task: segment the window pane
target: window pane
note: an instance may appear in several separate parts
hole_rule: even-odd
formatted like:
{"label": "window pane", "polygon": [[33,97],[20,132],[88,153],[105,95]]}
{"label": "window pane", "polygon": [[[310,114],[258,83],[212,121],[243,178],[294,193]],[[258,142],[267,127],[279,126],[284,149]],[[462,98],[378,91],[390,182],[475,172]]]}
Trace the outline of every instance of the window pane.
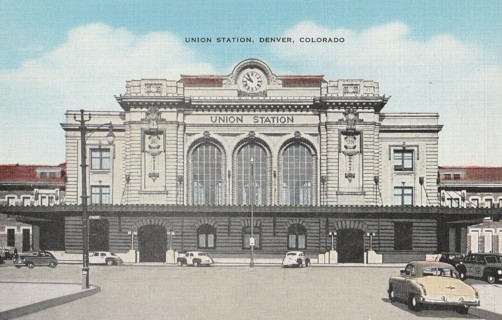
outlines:
{"label": "window pane", "polygon": [[204,248],[206,247],[206,235],[204,234],[199,234],[199,247]]}
{"label": "window pane", "polygon": [[[250,191],[254,193],[254,205],[266,205],[267,185],[267,158],[265,150],[260,146],[256,144],[247,144],[239,150],[237,157],[237,199],[238,205],[246,205],[251,203]],[[251,180],[252,176],[254,181],[254,190],[251,191]],[[253,159],[253,164],[251,167],[251,156]]]}
{"label": "window pane", "polygon": [[301,249],[305,249],[306,247],[306,236],[304,235],[299,235],[298,238],[298,248]]}
{"label": "window pane", "polygon": [[209,248],[213,248],[215,247],[214,234],[208,234],[207,237],[208,240],[206,241],[208,242],[207,247]]}
{"label": "window pane", "polygon": [[296,235],[294,235],[290,234],[289,236],[289,240],[288,244],[289,248],[296,248]]}
{"label": "window pane", "polygon": [[220,205],[224,203],[224,183],[222,171],[222,156],[220,150],[215,147],[217,146],[210,144],[203,144],[196,148],[192,153],[192,162],[191,160],[192,169],[193,189],[192,187],[193,204],[198,205]]}
{"label": "window pane", "polygon": [[313,178],[313,160],[312,155],[305,145],[297,143],[290,146],[284,151],[283,158],[283,191],[282,193],[283,197],[282,202],[286,205],[312,205],[312,198],[311,189]]}

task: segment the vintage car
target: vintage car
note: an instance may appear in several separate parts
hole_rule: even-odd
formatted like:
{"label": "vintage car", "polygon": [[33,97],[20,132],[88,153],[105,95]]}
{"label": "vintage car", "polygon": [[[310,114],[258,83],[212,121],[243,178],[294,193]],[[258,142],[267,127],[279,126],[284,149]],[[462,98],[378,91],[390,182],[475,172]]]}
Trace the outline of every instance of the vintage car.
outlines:
{"label": "vintage car", "polygon": [[89,263],[92,264],[105,264],[109,266],[114,265],[121,265],[124,261],[114,253],[112,252],[102,251],[98,251],[100,252],[90,252],[89,255]]}
{"label": "vintage car", "polygon": [[300,251],[288,251],[282,261],[282,266],[285,267],[308,267],[312,264],[311,263],[309,258],[305,256],[304,252]]}
{"label": "vintage car", "polygon": [[467,314],[469,306],[479,306],[480,302],[478,292],[472,287],[459,279],[458,273],[454,267],[447,263],[426,261],[412,261],[406,265],[405,269],[400,271],[400,275],[390,277],[388,291],[388,295],[391,302],[398,300],[406,301],[410,310],[415,311],[420,311],[423,305],[445,305],[454,307],[460,313]]}
{"label": "vintage car", "polygon": [[459,268],[463,263],[464,257],[465,259],[465,254],[460,253],[456,252],[442,252],[437,256],[436,261],[447,263],[453,266],[459,271],[459,275],[461,276],[461,280],[465,280],[462,278],[462,274],[460,273]]}
{"label": "vintage car", "polygon": [[488,253],[471,253],[466,256],[462,264],[457,269],[460,275],[461,279],[470,278],[477,278],[482,279],[486,281],[492,285],[498,281],[502,281],[502,255],[498,254]]}
{"label": "vintage car", "polygon": [[57,267],[58,261],[50,252],[41,250],[43,251],[33,251],[21,253],[14,261],[15,268],[21,268],[22,266],[26,266],[31,269],[36,266],[47,266],[53,268]]}
{"label": "vintage car", "polygon": [[180,254],[180,255],[177,259],[177,263],[179,266],[188,265],[192,265],[196,267],[201,266],[209,266],[213,264],[214,262],[212,258],[207,254],[205,252],[199,251],[188,251],[184,254]]}

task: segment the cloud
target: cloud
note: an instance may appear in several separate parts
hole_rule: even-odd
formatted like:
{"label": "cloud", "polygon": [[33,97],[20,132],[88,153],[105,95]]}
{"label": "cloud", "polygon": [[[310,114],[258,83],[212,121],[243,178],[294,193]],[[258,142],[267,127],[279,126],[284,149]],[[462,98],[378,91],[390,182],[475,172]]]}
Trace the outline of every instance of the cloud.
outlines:
{"label": "cloud", "polygon": [[[440,154],[439,163],[443,165],[499,165],[502,157],[502,141],[498,119],[501,115],[500,106],[502,99],[502,65],[495,63],[499,57],[472,43],[467,43],[447,34],[438,34],[426,39],[415,39],[412,30],[403,22],[394,22],[361,31],[342,29],[328,29],[309,21],[296,24],[282,36],[297,39],[292,45],[277,44],[272,47],[273,54],[280,58],[294,61],[309,67],[301,70],[306,73],[325,74],[327,79],[362,78],[380,82],[380,93],[393,96],[383,112],[437,112],[444,127],[440,135]],[[346,42],[333,44],[298,43],[299,37],[343,37]]]}
{"label": "cloud", "polygon": [[142,35],[136,35],[123,28],[114,28],[105,24],[97,23],[82,26],[70,31],[65,42],[35,59],[27,60],[19,68],[8,70],[0,68],[0,89],[1,101],[0,134],[2,141],[0,151],[0,162],[58,163],[64,161],[64,135],[59,123],[64,121],[64,114],[67,109],[121,110],[113,96],[125,92],[125,80],[147,78],[178,78],[180,74],[201,74],[213,72],[213,66],[198,62],[196,52],[185,47],[176,36],[167,32],[159,32]]}

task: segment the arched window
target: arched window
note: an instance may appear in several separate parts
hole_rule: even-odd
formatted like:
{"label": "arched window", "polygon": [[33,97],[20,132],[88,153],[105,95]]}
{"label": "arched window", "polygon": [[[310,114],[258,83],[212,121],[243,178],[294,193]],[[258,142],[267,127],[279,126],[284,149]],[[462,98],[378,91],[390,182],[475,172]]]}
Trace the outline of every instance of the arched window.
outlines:
{"label": "arched window", "polygon": [[291,249],[305,249],[306,247],[306,243],[307,233],[306,229],[303,225],[299,224],[293,224],[295,225],[291,225],[288,229],[288,248]]}
{"label": "arched window", "polygon": [[311,152],[309,151],[307,147],[299,143],[296,143],[286,148],[283,154],[283,167],[282,171],[283,175],[283,181],[282,200],[285,205],[312,205],[313,167],[313,161]]}
{"label": "arched window", "polygon": [[[253,174],[254,186],[254,205],[265,205],[267,201],[267,156],[263,148],[256,144],[247,144],[238,151],[237,158],[237,204],[242,205],[250,204],[251,199],[250,195],[251,189],[251,179]],[[253,163],[251,166],[251,158],[253,158]]]}
{"label": "arched window", "polygon": [[194,205],[222,205],[224,202],[224,191],[222,153],[215,145],[207,143],[199,146],[193,150],[191,158],[192,186],[192,201]]}
{"label": "arched window", "polygon": [[200,226],[197,230],[198,242],[198,248],[202,249],[215,248],[216,248],[216,229],[215,227],[208,224],[205,224]]}
{"label": "arched window", "polygon": [[[251,228],[250,226],[247,226],[243,228],[242,235],[242,248],[245,249],[250,249]],[[255,244],[254,248],[259,250],[262,246],[261,239],[261,227],[259,227],[255,226],[254,228],[253,226],[253,235],[255,240]]]}

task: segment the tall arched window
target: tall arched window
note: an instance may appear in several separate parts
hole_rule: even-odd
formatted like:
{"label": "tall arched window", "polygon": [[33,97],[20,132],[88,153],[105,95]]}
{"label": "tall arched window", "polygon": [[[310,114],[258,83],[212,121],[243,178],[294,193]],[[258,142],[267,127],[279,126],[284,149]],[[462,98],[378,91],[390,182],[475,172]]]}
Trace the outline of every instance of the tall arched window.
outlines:
{"label": "tall arched window", "polygon": [[299,224],[292,224],[288,229],[288,248],[291,249],[305,249],[306,247],[306,243],[307,233],[306,229],[303,225]]}
{"label": "tall arched window", "polygon": [[[247,144],[238,151],[237,158],[237,204],[242,205],[250,204],[251,180],[251,166],[253,167],[254,193],[255,194],[254,201],[254,205],[265,205],[267,202],[267,156],[265,150],[260,146],[256,144]],[[253,158],[253,166],[251,163],[251,158]]]}
{"label": "tall arched window", "polygon": [[288,205],[312,205],[313,167],[313,161],[311,153],[307,147],[299,143],[295,143],[285,149],[283,156],[283,168],[282,172],[283,176],[283,185],[282,196],[283,204]]}
{"label": "tall arched window", "polygon": [[192,186],[192,201],[194,205],[222,205],[224,202],[224,191],[222,153],[215,145],[209,143],[205,143],[193,150],[191,158]]}
{"label": "tall arched window", "polygon": [[197,230],[198,240],[198,248],[203,249],[211,248],[215,248],[216,246],[216,229],[213,225],[205,224],[200,226]]}

